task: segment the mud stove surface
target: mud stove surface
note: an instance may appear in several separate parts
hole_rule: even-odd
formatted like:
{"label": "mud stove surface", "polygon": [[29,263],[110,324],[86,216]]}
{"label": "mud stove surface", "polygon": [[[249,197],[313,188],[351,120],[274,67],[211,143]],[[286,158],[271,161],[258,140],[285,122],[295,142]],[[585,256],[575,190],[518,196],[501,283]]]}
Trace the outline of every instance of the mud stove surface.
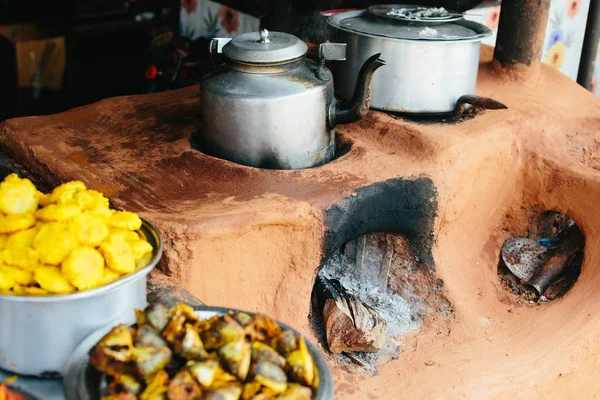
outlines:
{"label": "mud stove surface", "polygon": [[[76,178],[109,196],[115,205],[128,208],[155,224],[164,236],[166,250],[161,269],[205,303],[265,312],[319,341],[310,325],[311,294],[317,270],[346,243],[370,232],[385,232],[407,239],[419,262],[443,282],[442,293],[452,306],[452,318],[436,312],[426,316],[418,329],[401,337],[401,355],[379,368],[377,375],[347,371],[327,354],[335,381],[336,397],[349,399],[434,398],[558,398],[585,397],[600,390],[595,374],[600,353],[600,315],[595,310],[599,303],[600,269],[593,267],[600,262],[600,216],[595,212],[600,194],[599,152],[600,101],[556,71],[544,67],[540,81],[530,85],[509,82],[491,72],[489,51],[483,51],[477,94],[503,102],[509,109],[479,112],[475,118],[453,123],[417,123],[372,111],[361,122],[338,128],[338,136],[352,145],[347,153],[322,167],[292,171],[262,170],[240,166],[202,154],[190,146],[190,137],[201,128],[196,87],[152,95],[115,98],[55,116],[16,119],[5,122],[0,132],[0,148],[34,175],[52,185]],[[511,236],[524,236],[531,209],[567,212],[585,232],[586,244],[580,277],[564,296],[547,304],[529,304],[504,288],[497,272],[501,244]]]}

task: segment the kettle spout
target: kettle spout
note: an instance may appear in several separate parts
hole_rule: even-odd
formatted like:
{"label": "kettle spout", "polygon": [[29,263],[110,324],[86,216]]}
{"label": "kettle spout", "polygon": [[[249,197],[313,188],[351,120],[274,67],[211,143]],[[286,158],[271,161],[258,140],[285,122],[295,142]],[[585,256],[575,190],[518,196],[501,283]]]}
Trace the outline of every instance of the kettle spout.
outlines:
{"label": "kettle spout", "polygon": [[372,56],[364,63],[358,75],[357,81],[353,95],[350,101],[346,104],[341,104],[334,100],[333,107],[331,115],[332,123],[332,128],[339,124],[345,124],[355,122],[359,120],[366,115],[370,107],[371,99],[371,85],[374,73],[379,68],[385,65],[385,61],[380,59],[381,53]]}

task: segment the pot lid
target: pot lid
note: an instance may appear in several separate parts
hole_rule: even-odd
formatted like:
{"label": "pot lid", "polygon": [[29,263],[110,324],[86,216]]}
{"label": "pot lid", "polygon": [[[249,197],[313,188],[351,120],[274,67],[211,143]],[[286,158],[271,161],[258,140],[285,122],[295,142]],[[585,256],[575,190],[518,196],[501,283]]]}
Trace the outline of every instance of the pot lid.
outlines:
{"label": "pot lid", "polygon": [[460,41],[479,40],[484,37],[491,35],[491,30],[485,26],[475,22],[462,19],[442,23],[438,22],[432,25],[422,22],[412,23],[386,18],[376,17],[363,10],[361,11],[344,13],[332,15],[328,20],[330,24],[340,29],[354,33],[372,36],[409,40],[440,41]]}
{"label": "pot lid", "polygon": [[271,64],[287,62],[304,56],[308,50],[308,46],[301,40],[295,36],[290,34],[279,32],[270,32],[264,29],[259,32],[254,32],[242,34],[236,37],[223,47],[223,54],[228,58],[232,60],[244,63],[259,64]]}

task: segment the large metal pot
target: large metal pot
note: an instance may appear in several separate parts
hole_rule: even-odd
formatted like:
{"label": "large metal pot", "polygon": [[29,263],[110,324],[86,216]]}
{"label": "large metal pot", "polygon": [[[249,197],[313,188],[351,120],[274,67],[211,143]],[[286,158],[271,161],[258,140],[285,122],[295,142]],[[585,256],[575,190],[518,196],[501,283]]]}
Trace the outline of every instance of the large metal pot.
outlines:
{"label": "large metal pot", "polygon": [[366,113],[369,107],[371,78],[376,69],[384,64],[377,55],[366,58],[356,71],[350,103],[342,107],[335,99],[331,72],[324,65],[326,60],[345,60],[345,46],[331,43],[323,44],[320,49],[321,63],[306,59],[307,45],[295,36],[285,33],[264,31],[239,35],[222,47],[223,39],[214,39],[211,49],[214,55],[220,53],[220,46],[224,57],[224,63],[200,83],[200,96],[203,122],[200,147],[209,154],[241,164],[263,168],[286,169],[297,169],[317,166],[332,160],[335,150],[335,125],[357,121]]}
{"label": "large metal pot", "polygon": [[[95,400],[106,394],[105,377],[89,364],[89,353],[93,346],[115,326],[109,325],[93,333],[78,346],[70,357],[65,373],[64,386],[64,392],[67,400]],[[305,339],[308,350],[313,358],[318,371],[319,381],[319,386],[313,400],[334,400],[334,387],[331,373],[322,354],[309,340]],[[217,315],[223,315],[230,311],[240,311],[240,310],[217,307],[197,307],[196,314],[202,319],[207,319]],[[277,322],[282,328],[291,330],[300,336],[299,332],[282,323]],[[253,315],[249,312],[242,311],[248,314]]]}
{"label": "large metal pot", "polygon": [[46,377],[60,376],[70,355],[81,341],[99,328],[120,323],[131,324],[135,322],[135,309],[143,309],[147,305],[146,294],[146,277],[159,261],[162,254],[162,243],[157,230],[149,223],[144,220],[141,230],[153,248],[153,258],[148,266],[126,277],[99,288],[68,295],[46,296],[22,296],[0,295],[0,313],[2,320],[0,327],[0,368],[19,374]]}
{"label": "large metal pot", "polygon": [[460,18],[454,21],[441,24],[408,23],[372,15],[366,10],[333,14],[328,20],[332,28],[332,40],[347,44],[347,61],[343,67],[335,65],[332,69],[336,82],[336,94],[343,99],[350,99],[359,67],[371,53],[384,53],[389,65],[373,77],[371,107],[386,111],[425,114],[453,112],[459,97],[475,93],[477,75],[478,71],[481,40],[492,32],[483,25]]}

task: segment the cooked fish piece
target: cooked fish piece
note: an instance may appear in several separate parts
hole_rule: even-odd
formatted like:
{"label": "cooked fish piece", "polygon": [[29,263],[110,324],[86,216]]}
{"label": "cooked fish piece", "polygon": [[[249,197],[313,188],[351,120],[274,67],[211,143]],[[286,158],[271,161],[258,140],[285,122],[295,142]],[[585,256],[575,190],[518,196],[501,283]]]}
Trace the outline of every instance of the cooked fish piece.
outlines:
{"label": "cooked fish piece", "polygon": [[188,366],[188,369],[194,378],[205,388],[211,386],[216,379],[219,371],[219,363],[217,360],[209,359],[208,360],[190,363],[192,364]]}
{"label": "cooked fish piece", "polygon": [[142,388],[142,384],[133,376],[128,374],[121,374],[114,377],[113,381],[109,385],[109,393],[113,394],[117,394],[128,393],[136,395],[140,393]]}
{"label": "cooked fish piece", "polygon": [[175,353],[187,360],[193,360],[197,361],[207,359],[208,355],[200,338],[198,333],[192,325],[186,324],[185,328],[184,328],[182,337],[174,342],[173,346]]}
{"label": "cooked fish piece", "polygon": [[286,391],[277,397],[278,400],[312,400],[312,392],[310,388],[294,383],[290,383]]}
{"label": "cooked fish piece", "polygon": [[273,339],[272,346],[280,354],[285,357],[287,357],[294,351],[299,348],[298,342],[298,338],[295,333],[290,330],[285,330],[280,333],[277,337]]}
{"label": "cooked fish piece", "polygon": [[188,370],[183,370],[176,374],[169,384],[167,394],[169,400],[192,400],[199,399],[202,394],[202,391],[199,385]]}
{"label": "cooked fish piece", "polygon": [[244,384],[241,396],[241,400],[249,400],[254,399],[257,394],[261,391],[262,387],[262,386],[259,382],[255,381],[251,381],[251,382]]}
{"label": "cooked fish piece", "polygon": [[151,378],[146,382],[146,388],[140,396],[140,400],[166,400],[166,394],[168,389],[169,379],[168,373],[163,370],[157,373]]}
{"label": "cooked fish piece", "polygon": [[244,338],[244,330],[229,314],[224,316],[217,316],[208,320],[208,329],[201,333],[201,338],[207,350],[215,350],[220,348],[226,344],[232,342],[237,342]]}
{"label": "cooked fish piece", "polygon": [[137,347],[147,347],[158,348],[167,347],[167,343],[153,327],[147,324],[145,324],[138,328],[135,334],[134,345]]}
{"label": "cooked fish piece", "polygon": [[268,317],[262,314],[254,314],[251,318],[247,326],[244,327],[245,334],[253,340],[264,341],[262,342],[271,340],[280,334],[281,330],[279,326],[275,321]]}
{"label": "cooked fish piece", "polygon": [[101,397],[101,400],[137,400],[137,399],[136,395],[128,393],[124,393],[122,394],[113,395],[105,396]]}
{"label": "cooked fish piece", "polygon": [[252,361],[263,360],[270,362],[280,367],[280,368],[284,368],[286,363],[285,358],[279,354],[276,350],[264,343],[256,341],[252,342]]}
{"label": "cooked fish piece", "polygon": [[205,391],[202,400],[237,400],[240,398],[242,391],[242,387],[241,383],[237,382],[219,382],[214,385],[207,391]]}
{"label": "cooked fish piece", "polygon": [[134,347],[131,351],[136,365],[136,370],[141,379],[146,380],[159,371],[164,369],[169,363],[171,361],[172,353],[170,349],[166,347],[160,348],[138,348]]}
{"label": "cooked fish piece", "polygon": [[220,359],[226,369],[234,375],[238,377],[241,381],[245,381],[249,371],[251,359],[251,345],[242,338],[234,342],[230,342],[226,344],[219,349],[219,353]]}
{"label": "cooked fish piece", "polygon": [[303,338],[299,337],[297,340],[298,345],[298,349],[294,351],[286,358],[288,373],[293,380],[307,386],[312,386],[315,375],[314,373],[315,367],[313,360],[308,350],[305,342]]}
{"label": "cooked fish piece", "polygon": [[287,388],[288,380],[286,374],[283,369],[276,365],[267,361],[259,360],[254,362],[250,371],[250,377],[254,379],[254,381],[259,382],[261,385],[270,389],[277,394],[284,392]]}
{"label": "cooked fish piece", "polygon": [[147,321],[158,331],[162,331],[167,324],[168,320],[168,309],[161,304],[150,304],[144,311]]}

